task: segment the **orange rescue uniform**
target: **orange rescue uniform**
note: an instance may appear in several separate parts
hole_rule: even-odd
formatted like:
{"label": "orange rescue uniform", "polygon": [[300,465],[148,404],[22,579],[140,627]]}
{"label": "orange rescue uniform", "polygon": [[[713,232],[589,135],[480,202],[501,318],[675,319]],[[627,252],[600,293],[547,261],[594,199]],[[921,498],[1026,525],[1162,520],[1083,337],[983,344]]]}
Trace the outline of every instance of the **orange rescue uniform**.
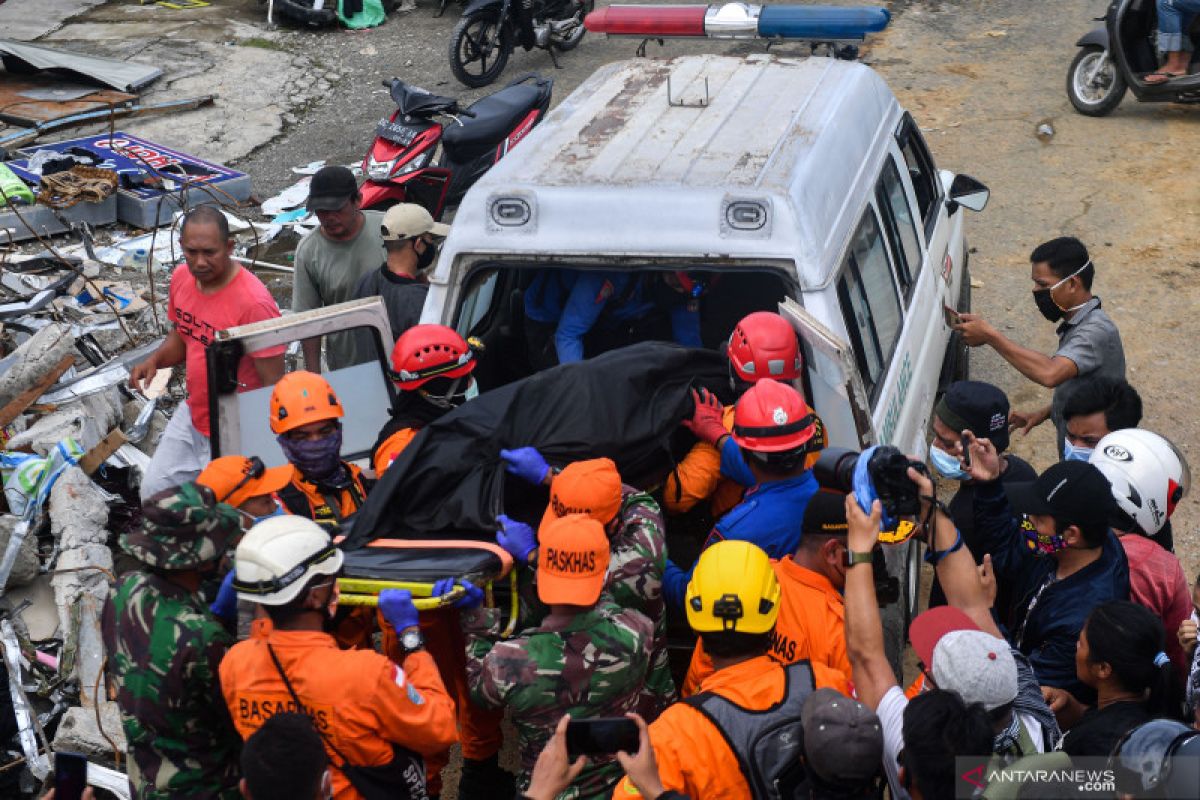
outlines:
{"label": "orange rescue uniform", "polygon": [[421,429],[409,427],[398,430],[383,441],[377,448],[373,457],[373,465],[377,478],[381,478],[386,470],[395,459],[408,445]]}
{"label": "orange rescue uniform", "polygon": [[[669,707],[649,727],[649,735],[664,788],[705,800],[752,800],[750,788],[741,770],[736,756],[721,733],[702,712],[684,703],[676,703]],[[773,659],[763,655],[714,672],[700,686],[701,691],[714,693],[749,711],[764,711],[783,700],[786,679],[783,667]],[[812,666],[816,688],[832,688],[843,693],[850,691],[842,674],[815,662]],[[612,793],[615,800],[641,796],[625,776]]]}
{"label": "orange rescue uniform", "polygon": [[315,484],[305,480],[299,470],[293,467],[292,481],[277,494],[288,512],[315,521],[334,536],[342,520],[358,511],[366,499],[371,483],[364,479],[360,467],[346,463],[351,473],[351,483],[349,487],[340,491],[335,498],[322,493]]}
{"label": "orange rescue uniform", "polygon": [[[719,517],[741,502],[745,489],[734,481],[725,478],[720,474],[721,454],[716,447],[706,442],[697,442],[668,476],[664,487],[663,496],[665,510],[670,513],[679,514],[688,512],[703,500],[712,497],[711,510],[714,517]],[[724,407],[723,423],[726,431],[732,431],[734,418],[734,405]]]}
{"label": "orange rescue uniform", "polygon": [[[317,729],[355,766],[384,766],[394,759],[394,744],[426,757],[446,751],[456,740],[454,708],[428,652],[410,653],[400,665],[370,650],[340,651],[331,635],[316,631],[265,631],[260,627],[253,636],[231,648],[220,664],[221,687],[235,726],[245,740],[275,713],[298,710],[271,658],[268,643],[274,650],[288,678]],[[342,760],[330,750],[335,799],[356,800],[361,797],[338,768]]]}
{"label": "orange rescue uniform", "polygon": [[[844,682],[849,682],[851,670],[844,634],[844,601],[842,596],[825,576],[801,566],[789,557],[771,562],[781,589],[779,614],[771,639],[770,657],[785,665],[806,659],[840,673]],[[697,693],[703,681],[713,674],[713,665],[698,640],[681,693],[685,698]]]}

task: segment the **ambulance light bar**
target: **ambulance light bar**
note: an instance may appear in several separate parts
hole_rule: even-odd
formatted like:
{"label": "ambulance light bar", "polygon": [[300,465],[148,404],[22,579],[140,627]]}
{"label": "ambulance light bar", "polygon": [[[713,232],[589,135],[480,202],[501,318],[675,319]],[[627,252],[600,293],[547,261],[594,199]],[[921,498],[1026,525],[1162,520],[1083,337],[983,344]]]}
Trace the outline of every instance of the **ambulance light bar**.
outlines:
{"label": "ambulance light bar", "polygon": [[588,14],[583,22],[587,30],[612,36],[630,36],[646,38],[695,37],[748,39],[755,38],[790,39],[824,42],[865,39],[866,34],[883,30],[890,20],[889,10],[879,7],[844,7],[789,5],[762,5],[733,2],[719,5],[612,5]]}

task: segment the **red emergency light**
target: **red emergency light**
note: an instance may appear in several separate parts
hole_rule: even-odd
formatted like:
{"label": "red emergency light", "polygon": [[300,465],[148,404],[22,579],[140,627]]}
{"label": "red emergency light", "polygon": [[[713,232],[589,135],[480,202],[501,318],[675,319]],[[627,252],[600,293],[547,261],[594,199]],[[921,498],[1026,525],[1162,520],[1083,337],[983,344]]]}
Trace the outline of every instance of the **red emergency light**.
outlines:
{"label": "red emergency light", "polygon": [[730,2],[720,5],[612,5],[588,14],[583,22],[587,30],[612,36],[631,36],[645,38],[694,37],[755,39],[785,39],[824,42],[862,40],[866,34],[883,30],[891,19],[887,8],[865,6],[851,7],[790,5],[786,4],[762,5],[739,2]]}
{"label": "red emergency light", "polygon": [[705,37],[705,17],[708,5],[647,5],[643,6],[617,5],[590,12],[584,19],[585,28],[592,32],[618,36],[640,36],[649,38],[668,37]]}

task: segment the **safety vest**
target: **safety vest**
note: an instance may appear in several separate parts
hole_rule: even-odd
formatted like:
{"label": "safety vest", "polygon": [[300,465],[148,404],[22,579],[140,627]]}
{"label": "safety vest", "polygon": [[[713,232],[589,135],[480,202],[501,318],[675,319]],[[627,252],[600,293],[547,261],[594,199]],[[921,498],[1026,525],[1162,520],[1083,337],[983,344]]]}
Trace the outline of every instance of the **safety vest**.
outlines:
{"label": "safety vest", "polygon": [[292,481],[277,493],[289,513],[311,519],[330,532],[336,531],[345,518],[357,512],[365,502],[369,487],[359,467],[346,463],[346,467],[350,470],[351,480],[347,487],[336,490],[336,494],[326,494],[314,483],[304,480],[299,470],[294,470]]}
{"label": "safety vest", "polygon": [[805,795],[795,793],[806,783],[806,774],[799,757],[803,752],[803,727],[801,713],[805,701],[815,688],[814,674],[807,660],[785,666],[785,685],[783,698],[771,708],[759,711],[746,709],[713,692],[699,693],[682,701],[702,713],[720,733],[735,756],[754,798],[762,800],[780,800]]}

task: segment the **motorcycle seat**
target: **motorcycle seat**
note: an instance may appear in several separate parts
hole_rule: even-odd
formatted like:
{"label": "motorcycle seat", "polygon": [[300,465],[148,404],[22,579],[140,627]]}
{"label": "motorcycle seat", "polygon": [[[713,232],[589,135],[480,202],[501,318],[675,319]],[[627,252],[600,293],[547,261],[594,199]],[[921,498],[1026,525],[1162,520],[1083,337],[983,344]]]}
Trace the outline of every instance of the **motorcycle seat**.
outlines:
{"label": "motorcycle seat", "polygon": [[436,95],[406,84],[397,78],[390,84],[390,95],[402,114],[409,116],[429,117],[455,106],[458,102],[453,98]]}
{"label": "motorcycle seat", "polygon": [[525,83],[507,87],[472,104],[468,109],[474,116],[460,116],[461,125],[451,122],[445,126],[442,139],[443,146],[452,160],[461,163],[475,158],[498,145],[539,102],[543,91],[539,86]]}

